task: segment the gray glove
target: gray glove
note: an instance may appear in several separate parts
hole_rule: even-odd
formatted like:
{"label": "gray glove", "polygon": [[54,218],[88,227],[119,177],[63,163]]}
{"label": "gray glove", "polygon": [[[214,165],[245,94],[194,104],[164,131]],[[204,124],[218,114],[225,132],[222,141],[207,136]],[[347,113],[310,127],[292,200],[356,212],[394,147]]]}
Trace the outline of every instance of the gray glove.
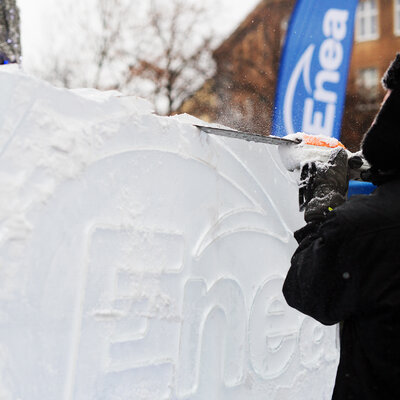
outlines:
{"label": "gray glove", "polygon": [[318,221],[324,218],[328,212],[341,204],[345,201],[348,187],[348,160],[346,151],[340,147],[333,150],[327,163],[312,162],[304,165],[301,171],[301,178],[299,186],[299,199],[300,209],[305,211],[304,217],[306,222]]}

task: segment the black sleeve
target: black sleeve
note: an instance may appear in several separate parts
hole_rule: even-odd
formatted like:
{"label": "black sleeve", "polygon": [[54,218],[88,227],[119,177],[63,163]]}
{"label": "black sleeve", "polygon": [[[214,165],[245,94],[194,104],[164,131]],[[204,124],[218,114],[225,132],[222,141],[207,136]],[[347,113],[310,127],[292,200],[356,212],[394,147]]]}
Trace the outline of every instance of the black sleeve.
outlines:
{"label": "black sleeve", "polygon": [[353,314],[357,308],[359,292],[357,286],[359,281],[357,267],[351,255],[351,241],[353,228],[348,222],[337,216],[333,211],[323,223],[309,224],[294,234],[299,245],[291,260],[291,265],[283,287],[283,293],[288,304],[324,324],[331,325],[341,321]]}

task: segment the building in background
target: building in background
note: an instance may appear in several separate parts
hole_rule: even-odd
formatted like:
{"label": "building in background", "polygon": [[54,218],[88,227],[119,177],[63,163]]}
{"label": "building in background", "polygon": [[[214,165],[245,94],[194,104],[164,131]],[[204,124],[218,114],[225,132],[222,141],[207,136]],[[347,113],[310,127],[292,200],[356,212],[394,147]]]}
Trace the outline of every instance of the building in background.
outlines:
{"label": "building in background", "polygon": [[380,81],[390,62],[395,56],[396,52],[400,51],[400,0],[361,0],[358,7],[355,26],[353,51],[349,74],[346,105],[342,128],[342,136],[345,143],[352,149],[357,149],[364,132],[368,129],[379,107],[384,95]]}
{"label": "building in background", "polygon": [[280,51],[283,44],[288,22],[295,0],[264,0],[251,12],[228,39],[223,42],[214,52],[213,56],[216,63],[216,72],[212,79],[208,80],[202,88],[183,103],[179,111],[195,115],[207,121],[216,121],[240,129],[250,130],[261,133],[269,132],[269,128],[272,122],[272,112],[274,101],[274,90],[279,67]]}
{"label": "building in background", "polygon": [[[186,112],[208,121],[219,122],[235,128],[253,131],[263,134],[269,134],[272,121],[276,84],[279,66],[280,55],[290,15],[296,0],[263,0],[246,18],[231,36],[213,52],[217,67],[214,77],[206,82],[203,87],[184,102],[178,112]],[[357,12],[353,51],[349,74],[345,109],[342,125],[342,141],[352,150],[357,150],[363,134],[370,124],[380,104],[383,94],[379,80],[400,47],[400,0],[360,0]]]}

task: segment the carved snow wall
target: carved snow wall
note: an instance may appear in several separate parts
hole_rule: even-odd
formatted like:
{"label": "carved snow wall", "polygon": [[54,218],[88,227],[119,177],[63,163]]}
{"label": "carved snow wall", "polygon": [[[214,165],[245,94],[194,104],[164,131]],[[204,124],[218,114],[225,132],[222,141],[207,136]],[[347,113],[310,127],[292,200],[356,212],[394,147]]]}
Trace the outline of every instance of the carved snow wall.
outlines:
{"label": "carved snow wall", "polygon": [[137,98],[86,90],[70,91],[57,89],[5,66],[0,71],[0,270],[0,398],[4,400],[171,399],[232,400],[291,399],[330,399],[338,357],[335,327],[325,327],[289,308],[280,291],[296,244],[291,233],[304,223],[297,210],[297,189],[294,179],[282,166],[276,149],[271,146],[205,135],[191,125],[188,116],[170,118],[154,116],[147,102]]}

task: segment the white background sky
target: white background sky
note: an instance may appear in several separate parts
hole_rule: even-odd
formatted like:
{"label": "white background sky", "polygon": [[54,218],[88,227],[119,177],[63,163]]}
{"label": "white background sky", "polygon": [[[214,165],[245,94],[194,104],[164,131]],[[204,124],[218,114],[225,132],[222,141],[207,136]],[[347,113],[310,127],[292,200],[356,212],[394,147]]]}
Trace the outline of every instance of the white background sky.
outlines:
{"label": "white background sky", "polygon": [[[24,57],[23,62],[25,68],[29,70],[30,65],[34,59],[40,55],[45,56],[44,45],[46,36],[53,35],[52,40],[57,41],[58,38],[62,36],[63,25],[60,25],[60,31],[56,35],[48,30],[51,23],[59,17],[60,10],[60,6],[70,3],[78,0],[17,0],[21,14],[21,29],[23,52]],[[216,32],[221,35],[228,36],[253,8],[258,4],[260,0],[210,0],[216,10],[213,25]],[[80,0],[79,3],[87,2],[92,0]],[[68,19],[67,14],[64,19]]]}

